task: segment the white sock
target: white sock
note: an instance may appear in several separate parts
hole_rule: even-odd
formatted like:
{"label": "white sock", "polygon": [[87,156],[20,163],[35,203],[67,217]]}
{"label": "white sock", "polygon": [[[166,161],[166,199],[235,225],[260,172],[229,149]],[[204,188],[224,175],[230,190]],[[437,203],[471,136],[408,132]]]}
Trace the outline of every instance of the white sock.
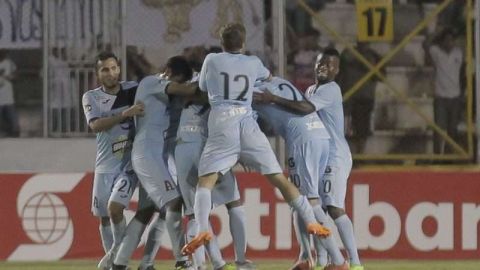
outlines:
{"label": "white sock", "polygon": [[328,255],[327,251],[321,242],[320,238],[318,237],[313,237],[314,246],[315,246],[317,260],[316,261],[316,265],[319,266],[326,266],[328,263]]}
{"label": "white sock", "polygon": [[[334,265],[342,265],[345,261],[345,260],[332,234],[328,237],[319,239],[319,240],[321,244],[327,251],[331,258]],[[318,222],[322,224],[326,224],[327,220],[327,217],[321,206],[322,205],[316,205],[312,207],[316,218]]]}
{"label": "white sock", "polygon": [[159,216],[151,223],[150,227],[147,240],[144,249],[144,255],[141,262],[141,266],[149,266],[154,265],[154,261],[161,244],[161,239],[162,235],[165,230],[165,225],[166,221]]}
{"label": "white sock", "polygon": [[106,226],[104,226],[100,224],[99,228],[102,244],[103,248],[106,254],[109,250],[110,250],[113,244],[113,235],[112,230],[110,224]]}
{"label": "white sock", "polygon": [[300,196],[296,198],[289,202],[289,204],[294,210],[298,212],[298,213],[302,218],[307,225],[312,223],[316,223],[316,220],[311,206],[305,196],[300,195]]}
{"label": "white sock", "polygon": [[230,225],[230,231],[233,239],[235,255],[235,261],[240,262],[245,262],[246,260],[245,255],[247,246],[246,237],[245,221],[246,222],[244,207],[242,206],[238,206],[232,208],[228,210]]}
{"label": "white sock", "polygon": [[203,187],[198,187],[195,194],[194,211],[197,222],[199,225],[199,232],[209,231],[209,216],[211,208],[211,190],[207,188]]}
{"label": "white sock", "polygon": [[[197,269],[205,264],[206,259],[205,258],[205,250],[204,246],[200,246],[192,255],[193,261],[195,268],[196,269]],[[187,224],[187,234],[186,232],[187,238],[187,242],[189,242],[199,233],[198,226],[198,225],[195,219],[190,219]]]}
{"label": "white sock", "polygon": [[172,251],[176,261],[184,261],[188,260],[188,256],[183,256],[181,253],[181,248],[185,245],[184,232],[182,226],[182,216],[181,212],[175,212],[167,209],[166,214],[166,219],[165,217],[166,222],[167,230],[171,240],[172,246]]}
{"label": "white sock", "polygon": [[310,258],[311,258],[310,245],[310,236],[307,232],[306,226],[303,220],[295,210],[293,213],[293,217],[295,233],[297,241],[298,242],[300,247],[300,251],[298,259],[301,260],[306,260]]}
{"label": "white sock", "polygon": [[358,253],[357,248],[355,237],[353,229],[353,225],[349,217],[345,214],[334,220],[337,227],[341,239],[349,256],[351,266],[352,265],[361,265]]}
{"label": "white sock", "polygon": [[122,217],[122,219],[119,223],[115,224],[111,219],[111,223],[113,234],[113,244],[112,249],[118,248],[122,241],[125,233],[126,227],[126,221],[125,217]]}
{"label": "white sock", "polygon": [[125,235],[116,255],[114,262],[117,265],[128,265],[129,260],[136,249],[140,241],[142,235],[146,227],[146,225],[142,223],[135,218],[133,218],[129,223],[126,229]]}
{"label": "white sock", "polygon": [[205,245],[207,251],[210,257],[211,262],[214,270],[221,267],[226,264],[226,263],[223,259],[217,240],[217,239],[209,223],[209,230],[212,234],[212,238],[207,245]]}

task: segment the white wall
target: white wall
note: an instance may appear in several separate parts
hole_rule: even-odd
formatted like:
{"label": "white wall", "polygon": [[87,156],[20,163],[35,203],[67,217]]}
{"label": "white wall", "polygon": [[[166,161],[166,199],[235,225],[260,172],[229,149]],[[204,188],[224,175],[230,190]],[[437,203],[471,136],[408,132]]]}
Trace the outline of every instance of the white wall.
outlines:
{"label": "white wall", "polygon": [[0,139],[0,173],[11,172],[80,172],[93,171],[95,160],[96,146],[94,138],[71,139],[41,139]]}

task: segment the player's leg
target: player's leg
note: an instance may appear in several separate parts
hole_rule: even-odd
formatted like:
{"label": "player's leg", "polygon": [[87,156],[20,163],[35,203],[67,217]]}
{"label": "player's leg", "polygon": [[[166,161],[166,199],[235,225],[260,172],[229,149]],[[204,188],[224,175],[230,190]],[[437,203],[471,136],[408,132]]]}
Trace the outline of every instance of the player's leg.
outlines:
{"label": "player's leg", "polygon": [[211,209],[212,204],[211,195],[211,191],[218,179],[218,173],[211,173],[206,175],[200,176],[195,197],[194,210],[194,214],[198,223],[199,227],[199,234],[194,238],[186,245],[182,248],[182,253],[190,255],[199,247],[209,242],[212,238],[212,233],[209,228],[209,217]]}
{"label": "player's leg", "polygon": [[182,201],[180,197],[169,202],[166,206],[166,227],[172,243],[172,251],[175,258],[176,262],[185,262],[189,260],[188,256],[182,255],[181,249],[185,243],[185,233],[183,229],[182,222]]}
{"label": "player's leg", "polygon": [[108,214],[108,207],[107,209],[108,202],[111,192],[111,187],[115,178],[110,174],[105,174],[95,173],[94,178],[92,193],[92,200],[91,211],[93,215],[99,218],[99,230],[103,247],[106,254],[109,251],[113,243],[113,237],[112,230],[110,224],[110,220]]}
{"label": "player's leg", "polygon": [[136,249],[141,239],[142,234],[150,221],[155,211],[155,206],[153,202],[149,199],[147,193],[141,185],[139,185],[139,196],[138,207],[134,217],[129,223],[126,229],[126,232],[121,244],[115,257],[113,266],[120,266],[119,269],[124,269],[120,267],[126,267],[133,253]]}
{"label": "player's leg", "polygon": [[165,210],[161,209],[158,215],[151,223],[149,227],[149,231],[148,233],[147,240],[144,247],[144,254],[141,261],[139,266],[139,270],[144,270],[153,268],[155,258],[161,245],[161,238],[165,230],[166,225],[165,216]]}
{"label": "player's leg", "polygon": [[[228,125],[233,121],[223,121],[227,126],[218,127],[213,125],[217,122],[209,121],[209,135],[200,159],[198,171],[200,175],[195,195],[194,210],[195,217],[199,225],[199,234],[181,250],[186,254],[192,254],[196,248],[208,242],[211,238],[212,234],[209,230],[209,224],[208,219],[212,205],[212,190],[221,174],[225,174],[237,163],[240,151],[239,130],[238,125]],[[212,112],[209,118],[212,119]]]}
{"label": "player's leg", "polygon": [[359,257],[352,223],[344,209],[344,203],[346,194],[347,182],[351,166],[344,166],[340,168],[329,166],[327,169],[323,178],[323,185],[320,190],[324,204],[327,205],[327,211],[334,221],[346,250],[352,267],[361,267],[356,269],[362,269]]}
{"label": "player's leg", "polygon": [[[204,143],[200,142],[190,142],[188,143],[179,143],[175,149],[175,163],[177,171],[177,179],[184,204],[184,214],[188,219],[186,237],[187,242],[190,242],[199,232],[199,228],[194,215],[194,209],[195,193],[198,181],[198,164]],[[195,269],[206,269],[205,247],[201,246],[192,255],[193,262]]]}
{"label": "player's leg", "polygon": [[241,160],[252,165],[255,169],[267,177],[270,183],[280,190],[285,200],[289,203],[292,208],[298,212],[307,224],[308,232],[321,237],[329,236],[330,232],[328,229],[317,223],[311,207],[306,198],[300,194],[297,188],[285,177],[267,138],[258,126],[256,120],[252,117],[246,117],[241,123],[240,137],[242,149],[241,150]]}
{"label": "player's leg", "polygon": [[123,171],[118,177],[115,178],[108,204],[108,208],[110,219],[113,236],[113,243],[111,248],[107,254],[103,257],[98,266],[100,268],[110,268],[125,234],[126,226],[126,221],[123,213],[124,209],[128,207],[129,202],[137,185],[137,179],[133,171],[134,170]]}

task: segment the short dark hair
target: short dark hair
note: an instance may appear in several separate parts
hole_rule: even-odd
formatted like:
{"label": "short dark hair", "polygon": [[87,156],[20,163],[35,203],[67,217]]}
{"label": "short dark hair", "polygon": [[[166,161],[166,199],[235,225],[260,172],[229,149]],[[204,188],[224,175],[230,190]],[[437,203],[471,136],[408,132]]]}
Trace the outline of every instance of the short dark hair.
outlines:
{"label": "short dark hair", "polygon": [[246,30],[243,24],[239,23],[228,23],[222,27],[220,31],[221,43],[226,51],[235,51],[241,49],[245,41],[246,37]]}
{"label": "short dark hair", "polygon": [[170,68],[172,73],[171,76],[182,75],[183,75],[186,80],[190,80],[192,78],[193,72],[188,62],[184,56],[177,55],[177,56],[170,57],[167,61],[166,66],[168,68]]}
{"label": "short dark hair", "polygon": [[327,47],[329,48],[325,48],[324,52],[323,50],[323,55],[326,56],[334,56],[340,58],[340,53],[336,49],[332,47]]}
{"label": "short dark hair", "polygon": [[113,53],[108,51],[102,51],[96,56],[95,61],[95,69],[97,72],[98,68],[98,64],[100,61],[104,61],[110,58],[113,58],[119,65],[119,60],[117,56]]}

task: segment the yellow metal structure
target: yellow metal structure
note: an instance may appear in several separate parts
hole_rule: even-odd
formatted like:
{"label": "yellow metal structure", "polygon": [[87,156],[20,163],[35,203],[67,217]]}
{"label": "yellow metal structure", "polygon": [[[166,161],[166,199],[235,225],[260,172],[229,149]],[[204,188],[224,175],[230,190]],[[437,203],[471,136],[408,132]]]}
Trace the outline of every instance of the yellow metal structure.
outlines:
{"label": "yellow metal structure", "polygon": [[[349,99],[353,95],[374,75],[380,79],[394,95],[399,100],[404,103],[416,114],[421,118],[453,148],[455,152],[454,154],[394,154],[374,155],[364,154],[354,155],[354,159],[365,160],[403,160],[407,161],[416,160],[472,160],[474,155],[473,136],[474,131],[473,122],[473,92],[472,69],[473,50],[472,25],[471,25],[473,14],[472,0],[466,0],[467,13],[466,20],[466,50],[465,57],[467,73],[467,104],[466,108],[467,140],[467,149],[461,146],[455,141],[428,116],[408,97],[388,80],[385,75],[381,73],[380,69],[386,65],[390,60],[416,36],[446,8],[446,7],[455,0],[445,0],[441,3],[429,14],[408,34],[375,65],[371,63],[362,55],[357,51],[351,43],[341,36],[317,13],[308,6],[304,0],[297,0],[298,4],[320,25],[337,41],[344,45],[346,49],[351,51],[353,55],[367,67],[371,70],[351,88],[344,95],[344,101]],[[377,2],[384,2],[380,0]]]}

